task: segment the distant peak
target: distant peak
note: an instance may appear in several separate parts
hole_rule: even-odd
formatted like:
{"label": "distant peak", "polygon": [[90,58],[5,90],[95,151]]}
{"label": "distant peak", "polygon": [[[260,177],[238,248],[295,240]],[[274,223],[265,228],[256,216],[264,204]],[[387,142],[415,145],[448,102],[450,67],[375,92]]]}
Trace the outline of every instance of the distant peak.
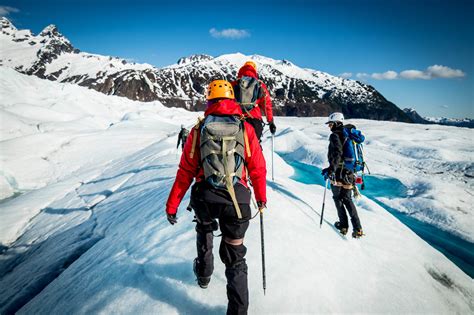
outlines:
{"label": "distant peak", "polygon": [[214,59],[212,56],[204,54],[197,54],[186,57],[183,57],[178,60],[176,64],[180,65],[197,61],[205,61]]}
{"label": "distant peak", "polygon": [[39,35],[41,36],[45,36],[54,37],[52,36],[58,37],[62,37],[62,35],[63,34],[59,33],[58,29],[55,24],[51,24],[44,28]]}
{"label": "distant peak", "polygon": [[6,29],[17,30],[15,26],[12,24],[10,20],[9,20],[5,17],[1,17],[0,20],[0,26],[1,30],[2,30]]}

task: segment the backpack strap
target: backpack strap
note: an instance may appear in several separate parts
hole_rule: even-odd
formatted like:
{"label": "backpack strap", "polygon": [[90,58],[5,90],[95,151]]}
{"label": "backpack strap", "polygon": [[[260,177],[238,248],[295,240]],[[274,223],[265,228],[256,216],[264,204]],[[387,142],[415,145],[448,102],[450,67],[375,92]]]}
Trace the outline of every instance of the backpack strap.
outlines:
{"label": "backpack strap", "polygon": [[202,117],[198,117],[198,122],[193,128],[193,135],[192,148],[190,154],[190,158],[193,159],[195,151],[195,149],[197,141],[198,130],[200,129],[203,119]]}
{"label": "backpack strap", "polygon": [[244,124],[242,124],[243,128],[244,138],[245,149],[247,153],[248,157],[251,157],[251,152],[249,142],[248,135],[246,129],[244,128]]}
{"label": "backpack strap", "polygon": [[344,151],[344,147],[348,139],[348,138],[343,135],[344,139],[343,143],[342,144],[342,152],[343,150],[341,161],[339,166],[342,168],[340,169],[344,168],[345,164]]}
{"label": "backpack strap", "polygon": [[222,142],[222,151],[223,161],[225,173],[225,179],[226,187],[232,200],[234,206],[236,211],[237,217],[242,220],[242,216],[240,208],[238,203],[233,185],[232,176],[236,175],[235,174],[234,172],[231,172],[227,163],[227,157],[229,154],[229,152],[227,152],[227,141],[232,140],[228,138],[236,139],[234,138],[236,137],[223,137]]}
{"label": "backpack strap", "polygon": [[254,118],[251,114],[249,110],[248,110],[246,105],[252,105],[252,109],[256,107],[256,103],[238,103],[242,106],[240,106],[246,113],[249,117],[253,119]]}

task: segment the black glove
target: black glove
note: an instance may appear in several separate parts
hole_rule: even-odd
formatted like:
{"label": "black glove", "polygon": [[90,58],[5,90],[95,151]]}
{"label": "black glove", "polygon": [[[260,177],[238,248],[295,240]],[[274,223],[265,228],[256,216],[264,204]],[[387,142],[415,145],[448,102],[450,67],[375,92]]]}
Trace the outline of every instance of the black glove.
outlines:
{"label": "black glove", "polygon": [[269,124],[269,128],[271,133],[274,134],[275,134],[276,130],[276,126],[272,120]]}
{"label": "black glove", "polygon": [[173,224],[177,223],[177,219],[176,214],[168,214],[167,212],[167,219],[171,225],[175,225]]}
{"label": "black glove", "polygon": [[262,201],[258,201],[257,204],[258,207],[261,208],[266,208],[266,203]]}
{"label": "black glove", "polygon": [[258,207],[260,212],[263,213],[263,212],[266,207],[266,203],[262,201],[258,201],[257,204]]}
{"label": "black glove", "polygon": [[331,176],[333,172],[331,167],[327,167],[322,170],[321,174],[324,178],[326,180],[331,177]]}

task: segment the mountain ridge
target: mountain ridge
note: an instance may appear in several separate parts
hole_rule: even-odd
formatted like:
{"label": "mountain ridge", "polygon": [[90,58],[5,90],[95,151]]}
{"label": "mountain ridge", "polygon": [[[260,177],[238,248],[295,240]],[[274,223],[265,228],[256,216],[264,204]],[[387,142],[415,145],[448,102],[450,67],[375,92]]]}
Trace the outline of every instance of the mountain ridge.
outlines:
{"label": "mountain ridge", "polygon": [[459,127],[474,128],[474,119],[466,118],[460,119],[456,118],[436,117],[423,117],[417,113],[415,109],[411,108],[406,108],[402,110],[412,119],[414,123],[425,124],[437,124],[442,125]]}
{"label": "mountain ridge", "polygon": [[265,82],[272,97],[275,114],[287,116],[325,116],[335,111],[341,111],[349,118],[361,118],[412,122],[412,119],[393,103],[389,101],[373,87],[364,83],[335,76],[317,70],[300,68],[288,60],[277,60],[256,54],[248,56],[240,53],[228,54],[215,57],[204,54],[198,54],[180,58],[175,64],[160,69],[148,64],[131,63],[121,58],[86,53],[74,48],[67,38],[63,36],[55,25],[51,24],[35,37],[29,30],[17,30],[7,18],[2,18],[0,35],[2,51],[1,65],[13,68],[19,72],[54,81],[75,83],[111,95],[117,95],[140,101],[151,101],[158,100],[169,107],[182,107],[193,111],[202,110],[206,107],[205,90],[210,80],[218,79],[235,80],[239,67],[250,58],[256,62],[260,78]]}

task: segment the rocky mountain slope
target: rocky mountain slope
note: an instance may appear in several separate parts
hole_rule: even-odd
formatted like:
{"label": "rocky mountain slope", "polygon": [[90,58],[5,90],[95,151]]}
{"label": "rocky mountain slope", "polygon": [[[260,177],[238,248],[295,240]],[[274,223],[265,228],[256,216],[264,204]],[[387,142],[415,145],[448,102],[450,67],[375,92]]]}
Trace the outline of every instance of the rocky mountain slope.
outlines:
{"label": "rocky mountain slope", "polygon": [[415,109],[411,108],[406,108],[402,110],[411,118],[414,123],[423,124],[425,124],[430,123],[427,120],[417,113]]}
{"label": "rocky mountain slope", "polygon": [[75,83],[111,95],[123,96],[133,100],[146,101],[160,100],[165,105],[171,107],[181,107],[191,110],[202,110],[205,105],[205,89],[208,82],[217,78],[234,79],[240,66],[250,58],[256,62],[260,77],[267,85],[274,101],[275,111],[277,115],[298,116],[324,116],[334,111],[342,111],[347,117],[412,122],[411,118],[372,87],[361,82],[342,78],[319,71],[301,68],[286,60],[277,60],[257,55],[247,56],[239,53],[223,55],[215,58],[208,55],[196,55],[179,59],[176,64],[159,69],[147,64],[130,63],[123,59],[86,53],[74,48],[68,39],[62,35],[54,25],[47,26],[40,34],[35,36],[28,30],[18,30],[7,18],[1,18],[0,23],[0,65],[10,67],[22,73],[33,75],[50,80]]}

